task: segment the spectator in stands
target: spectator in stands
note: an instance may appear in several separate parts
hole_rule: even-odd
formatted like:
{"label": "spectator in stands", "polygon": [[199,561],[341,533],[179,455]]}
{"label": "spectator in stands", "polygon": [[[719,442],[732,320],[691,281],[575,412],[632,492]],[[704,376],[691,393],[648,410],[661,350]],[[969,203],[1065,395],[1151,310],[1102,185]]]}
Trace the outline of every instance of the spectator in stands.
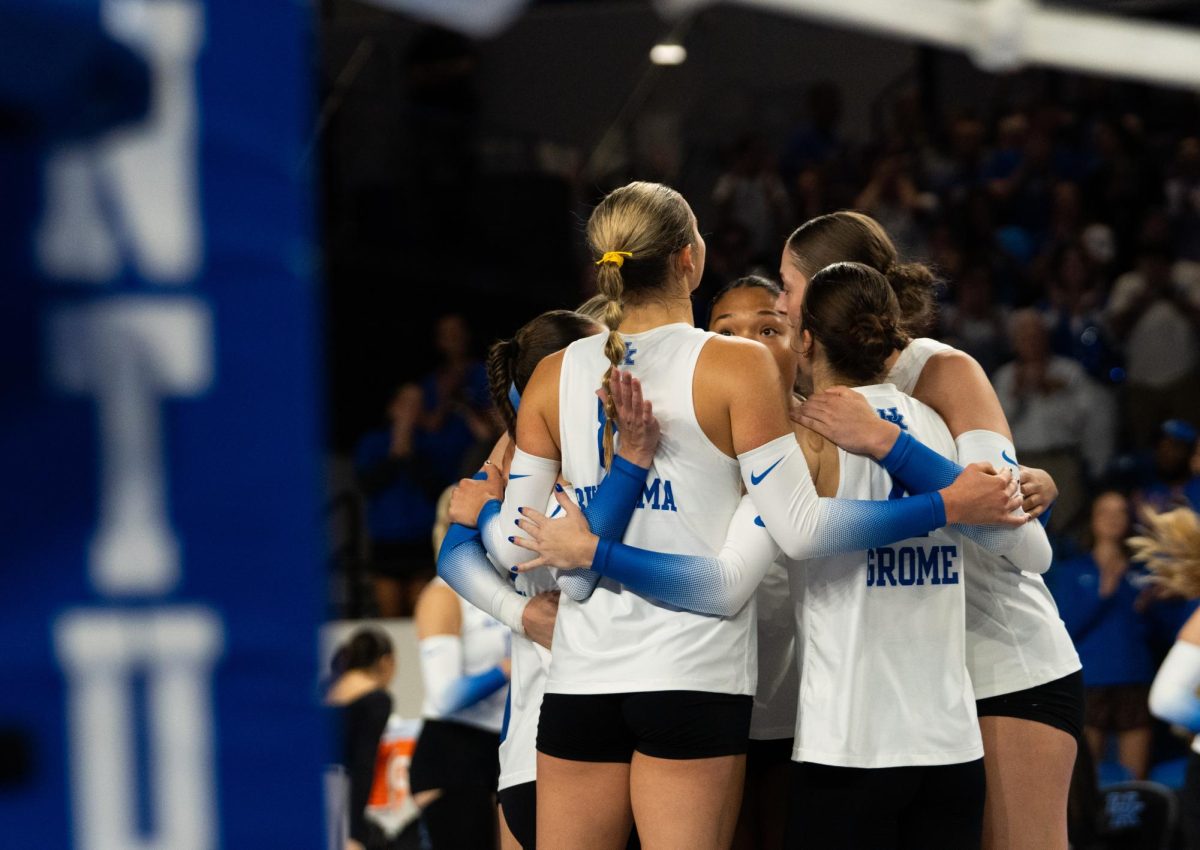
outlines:
{"label": "spectator in stands", "polygon": [[1165,193],[1172,226],[1173,240],[1176,254],[1182,259],[1200,263],[1200,138],[1190,136],[1180,141],[1170,175],[1165,184]]}
{"label": "spectator in stands", "polygon": [[1002,361],[1008,350],[1006,329],[1007,314],[995,301],[990,270],[984,265],[974,265],[956,280],[953,290],[954,301],[940,309],[940,338],[974,357],[990,375]]}
{"label": "spectator in stands", "polygon": [[1115,432],[1113,404],[1105,390],[1089,378],[1078,362],[1050,353],[1048,333],[1041,315],[1034,310],[1027,309],[1015,312],[1010,321],[1010,343],[1016,359],[997,370],[992,381],[1013,433],[1014,443],[1024,464],[1045,468],[1059,485],[1060,494],[1051,523],[1056,530],[1065,529],[1077,518],[1082,507],[1087,481],[1101,478],[1113,455]]}
{"label": "spectator in stands", "polygon": [[386,633],[376,627],[360,628],[337,650],[332,661],[333,681],[326,694],[325,703],[332,707],[340,723],[339,763],[346,769],[349,780],[349,841],[346,850],[360,850],[367,846],[370,830],[365,811],[374,780],[379,743],[392,709],[392,700],[388,689],[396,668],[393,645]]}
{"label": "spectator in stands", "polygon": [[1195,505],[1195,498],[1200,495],[1200,479],[1192,469],[1193,462],[1200,444],[1196,428],[1186,421],[1175,419],[1163,422],[1154,450],[1151,469],[1147,471],[1146,480],[1135,493],[1134,501],[1139,513],[1144,506],[1160,512],[1190,504]]}
{"label": "spectator in stands", "polygon": [[1104,382],[1111,379],[1110,370],[1115,364],[1115,353],[1107,339],[1101,306],[1104,295],[1100,281],[1096,278],[1086,252],[1078,242],[1068,242],[1060,245],[1053,255],[1044,308],[1044,317],[1051,334],[1051,348],[1053,353],[1079,361],[1093,378]]}
{"label": "spectator in stands", "polygon": [[418,447],[418,424],[421,414],[421,392],[415,385],[406,385],[395,393],[387,409],[389,424],[365,435],[358,444],[355,457],[357,480],[367,504],[366,520],[370,543],[369,570],[372,576],[378,613],[382,618],[411,615],[416,598],[431,572],[432,565],[428,550],[428,534],[434,520],[434,507],[440,479]]}
{"label": "spectator in stands", "polygon": [[1082,661],[1086,701],[1085,736],[1096,764],[1104,762],[1109,735],[1116,735],[1118,761],[1138,780],[1148,774],[1151,736],[1148,696],[1155,669],[1139,579],[1145,572],[1131,565],[1125,541],[1130,531],[1130,502],[1123,494],[1105,490],[1092,503],[1087,554],[1058,565],[1049,573],[1051,588],[1062,616]]}
{"label": "spectator in stands", "polygon": [[793,222],[789,198],[772,160],[765,142],[760,136],[750,135],[741,139],[735,147],[731,166],[718,180],[712,196],[720,223],[737,222],[749,233],[748,253],[753,262],[773,260],[785,230]]}
{"label": "spectator in stands", "polygon": [[853,205],[855,209],[867,213],[877,220],[892,238],[902,256],[911,257],[925,257],[929,252],[922,225],[922,217],[932,213],[937,207],[937,196],[919,190],[914,174],[910,155],[906,151],[892,150],[882,154],[876,161],[869,181],[856,197]]}
{"label": "spectator in stands", "polygon": [[1173,268],[1169,251],[1163,243],[1146,243],[1141,247],[1137,268],[1119,277],[1114,285],[1107,310],[1108,321],[1115,336],[1124,342],[1128,383],[1126,411],[1132,438],[1136,447],[1145,448],[1151,444],[1157,424],[1172,417],[1200,423],[1200,394],[1196,390],[1200,376],[1200,279],[1185,274],[1183,268]]}
{"label": "spectator in stands", "polygon": [[[421,433],[421,451],[427,456],[439,483],[439,490],[476,469],[499,434],[499,428],[493,417],[484,363],[473,355],[470,329],[462,315],[452,313],[439,318],[435,325],[434,346],[440,361],[434,371],[420,382],[422,405],[419,426]],[[481,458],[468,458],[468,452],[479,443],[487,443]]]}

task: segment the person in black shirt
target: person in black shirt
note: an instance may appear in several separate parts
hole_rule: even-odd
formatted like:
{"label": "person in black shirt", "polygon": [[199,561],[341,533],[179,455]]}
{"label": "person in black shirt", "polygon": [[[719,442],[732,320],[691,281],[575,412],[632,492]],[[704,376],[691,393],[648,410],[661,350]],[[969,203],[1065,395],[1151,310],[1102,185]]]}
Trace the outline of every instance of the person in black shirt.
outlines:
{"label": "person in black shirt", "polygon": [[349,850],[356,850],[367,845],[368,826],[365,811],[373,782],[379,743],[392,709],[392,699],[387,689],[396,669],[393,645],[387,634],[378,628],[366,627],[358,630],[337,650],[332,662],[333,681],[326,694],[326,702],[338,716],[341,728],[339,760],[349,776]]}

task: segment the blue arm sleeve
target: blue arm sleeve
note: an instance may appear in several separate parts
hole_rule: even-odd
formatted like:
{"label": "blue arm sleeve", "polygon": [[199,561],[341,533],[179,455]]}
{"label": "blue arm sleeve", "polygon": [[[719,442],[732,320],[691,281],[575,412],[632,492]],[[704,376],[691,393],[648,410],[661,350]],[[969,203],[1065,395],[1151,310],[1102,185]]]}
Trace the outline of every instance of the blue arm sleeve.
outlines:
{"label": "blue arm sleeve", "polygon": [[[448,530],[438,554],[437,573],[457,593],[473,605],[508,626],[515,634],[524,635],[522,615],[528,600],[517,592],[509,579],[499,574],[483,547],[480,531],[453,523]],[[475,479],[485,477],[484,473],[477,473]]]}
{"label": "blue arm sleeve", "polygon": [[[619,540],[623,537],[635,507],[644,490],[648,469],[636,465],[618,456],[614,456],[610,471],[601,482],[595,494],[583,512],[593,533],[602,539]],[[602,576],[593,570],[565,570],[558,573],[556,580],[561,590],[576,601],[583,601],[591,595]]]}
{"label": "blue arm sleeve", "polygon": [[950,459],[946,458],[929,448],[905,431],[901,432],[890,452],[879,462],[884,469],[910,493],[918,494],[937,491],[952,484],[964,468]]}
{"label": "blue arm sleeve", "polygon": [[667,554],[634,547],[609,539],[600,539],[592,566],[593,571],[618,582],[640,594],[687,610],[720,616],[731,616],[737,613],[753,595],[771,565],[780,555],[780,551],[761,521],[748,497],[744,497],[730,524],[725,544],[716,557]]}
{"label": "blue arm sleeve", "polygon": [[454,713],[477,703],[488,697],[509,683],[501,667],[495,667],[476,675],[459,677],[448,689],[445,697],[446,713]]}
{"label": "blue arm sleeve", "polygon": [[[951,484],[963,470],[962,466],[931,449],[905,431],[901,432],[891,451],[879,462],[909,493],[923,493],[934,492]],[[956,525],[955,529],[988,551],[1008,558],[1018,568],[1041,574],[1049,568],[1052,556],[1051,548],[1043,530],[1027,524],[1018,528]],[[989,432],[969,432],[969,434],[1003,440],[999,435],[992,436]],[[969,437],[964,445],[971,445],[973,440]],[[1003,463],[998,456],[997,461],[1002,468]]]}

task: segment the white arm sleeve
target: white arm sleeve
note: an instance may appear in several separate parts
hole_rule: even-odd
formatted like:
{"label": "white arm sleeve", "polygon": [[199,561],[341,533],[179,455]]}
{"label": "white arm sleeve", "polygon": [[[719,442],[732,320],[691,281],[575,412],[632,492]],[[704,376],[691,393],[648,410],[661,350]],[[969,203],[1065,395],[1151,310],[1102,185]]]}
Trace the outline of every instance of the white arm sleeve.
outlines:
{"label": "white arm sleeve", "polygon": [[508,538],[519,531],[515,521],[519,518],[518,507],[531,507],[541,512],[547,505],[560,469],[559,461],[536,457],[516,448],[511,464],[503,504],[498,512],[486,505],[479,517],[479,527],[485,547],[497,569],[502,571],[535,558],[537,554],[509,542]]}
{"label": "white arm sleeve", "polygon": [[1152,714],[1165,722],[1184,727],[1194,732],[1200,732],[1200,694],[1200,646],[1183,640],[1177,640],[1159,669],[1152,686],[1149,698],[1149,707]]}
{"label": "white arm sleeve", "polygon": [[427,702],[438,715],[450,714],[454,685],[463,675],[463,650],[461,636],[445,634],[432,636],[419,641],[419,653],[422,678]]}
{"label": "white arm sleeve", "polygon": [[[1044,573],[1050,568],[1053,552],[1045,530],[1040,522],[1030,521],[1019,527],[1011,528],[1003,526],[955,526],[957,530],[976,542],[989,552],[1003,557],[1020,570],[1038,574]],[[1019,479],[1020,472],[1013,443],[999,433],[985,430],[972,430],[959,435],[955,440],[959,463],[963,466],[978,462],[991,463],[997,470],[1008,469]],[[1019,506],[1013,513],[1025,514]]]}
{"label": "white arm sleeve", "polygon": [[886,545],[911,537],[921,536],[945,525],[944,506],[939,493],[919,494],[902,499],[877,501],[822,498],[817,495],[806,461],[793,434],[789,433],[738,456],[747,492],[771,535],[790,558],[800,560]]}

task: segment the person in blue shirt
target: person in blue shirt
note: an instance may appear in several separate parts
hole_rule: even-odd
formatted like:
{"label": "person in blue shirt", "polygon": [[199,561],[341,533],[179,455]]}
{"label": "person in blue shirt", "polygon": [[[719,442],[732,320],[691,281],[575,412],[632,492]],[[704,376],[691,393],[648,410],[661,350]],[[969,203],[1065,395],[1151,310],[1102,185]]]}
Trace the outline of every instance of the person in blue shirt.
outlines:
{"label": "person in blue shirt", "polygon": [[1141,487],[1135,494],[1135,504],[1138,509],[1148,507],[1160,513],[1176,507],[1189,506],[1194,510],[1200,508],[1200,477],[1196,469],[1197,451],[1200,447],[1197,430],[1191,423],[1181,419],[1171,419],[1163,422]]}
{"label": "person in blue shirt", "polygon": [[1110,490],[1099,493],[1092,504],[1088,552],[1055,567],[1050,573],[1052,592],[1082,662],[1085,687],[1085,736],[1096,763],[1102,762],[1110,734],[1116,736],[1118,761],[1137,779],[1145,779],[1149,767],[1151,731],[1148,697],[1156,666],[1151,647],[1151,623],[1145,609],[1144,570],[1130,562],[1126,540],[1131,530],[1130,501],[1124,494]]}
{"label": "person in blue shirt", "polygon": [[387,408],[388,425],[364,434],[356,447],[355,468],[358,484],[366,504],[366,521],[370,543],[369,571],[372,577],[379,617],[394,617],[412,613],[417,596],[432,572],[429,543],[440,479],[418,446],[417,422],[420,414],[421,397],[415,385],[406,385],[396,391]]}

